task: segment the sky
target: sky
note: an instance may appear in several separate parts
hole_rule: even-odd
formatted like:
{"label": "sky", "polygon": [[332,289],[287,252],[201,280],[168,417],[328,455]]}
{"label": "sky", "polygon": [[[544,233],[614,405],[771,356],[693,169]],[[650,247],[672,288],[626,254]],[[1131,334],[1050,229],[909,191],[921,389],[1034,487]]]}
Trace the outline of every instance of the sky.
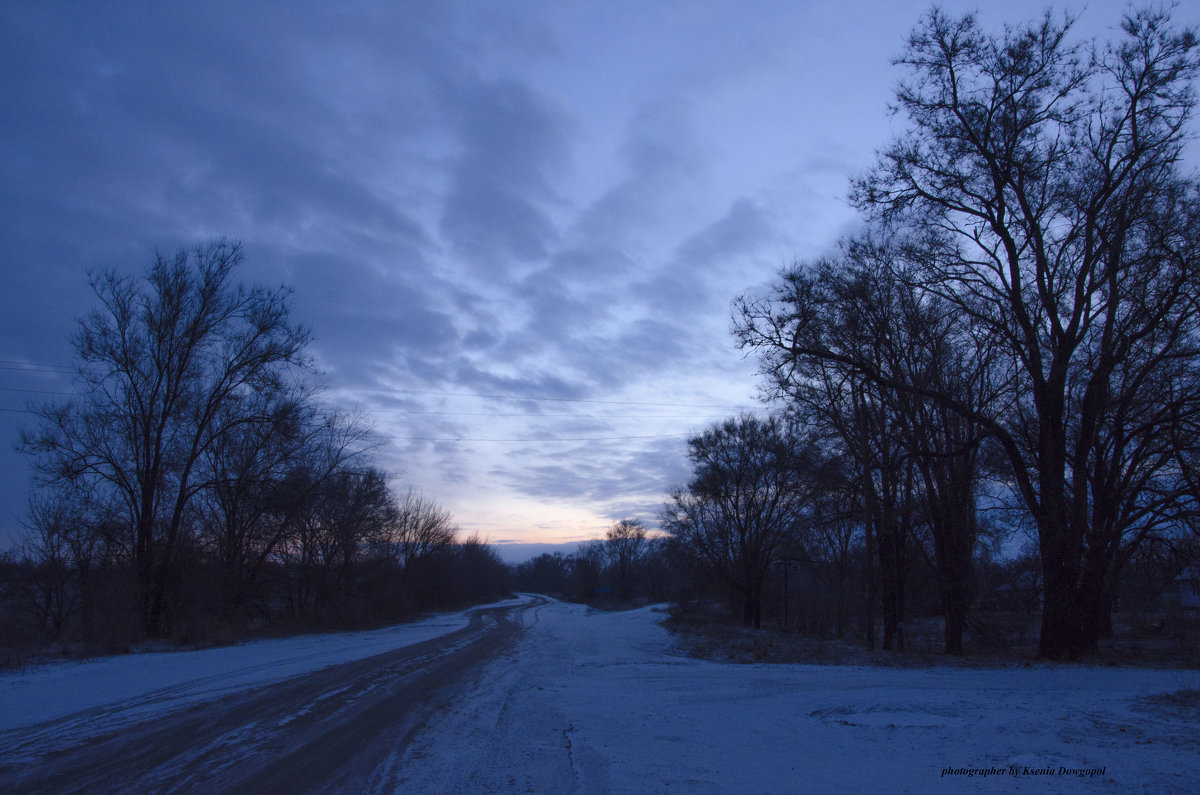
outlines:
{"label": "sky", "polygon": [[[755,364],[738,350],[731,335],[730,301],[743,292],[763,293],[782,267],[829,251],[858,221],[846,198],[849,182],[903,126],[888,112],[906,34],[931,6],[923,1],[594,2],[32,3],[0,0],[0,506],[0,548],[20,535],[31,469],[15,448],[20,427],[34,427],[30,405],[63,398],[72,390],[70,336],[97,301],[85,283],[88,268],[144,272],[155,256],[220,237],[244,243],[243,281],[293,287],[293,319],[308,326],[328,403],[370,417],[380,444],[374,455],[399,492],[415,488],[449,508],[463,529],[495,544],[576,541],[597,537],[616,519],[635,516],[652,525],[668,489],[687,481],[686,437],[738,411],[757,410]],[[1080,35],[1107,37],[1125,4],[1096,0],[1073,6]],[[1043,3],[1015,2],[979,14],[989,30],[1041,14]],[[974,10],[978,3],[946,2],[951,13]]]}

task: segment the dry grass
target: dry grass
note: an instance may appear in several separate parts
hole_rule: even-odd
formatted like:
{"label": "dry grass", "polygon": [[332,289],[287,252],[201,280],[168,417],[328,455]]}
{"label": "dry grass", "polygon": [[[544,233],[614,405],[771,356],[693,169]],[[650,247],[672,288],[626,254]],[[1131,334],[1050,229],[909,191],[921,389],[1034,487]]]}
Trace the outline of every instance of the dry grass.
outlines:
{"label": "dry grass", "polygon": [[[1032,666],[1036,662],[1036,621],[1007,614],[991,614],[977,620],[967,636],[968,654],[960,658],[941,654],[940,619],[906,622],[906,652],[868,651],[860,640],[837,640],[807,636],[775,628],[751,629],[730,621],[720,610],[691,608],[685,610],[676,608],[664,624],[673,634],[677,648],[684,654],[701,659],[739,663],[795,663],[916,668],[936,666],[1004,668]],[[1077,664],[1166,669],[1200,669],[1200,627],[1185,626],[1176,620],[1176,631],[1139,637],[1124,620],[1117,621],[1115,639],[1102,641],[1098,653],[1081,660]],[[1179,698],[1185,701],[1194,690],[1184,688]]]}

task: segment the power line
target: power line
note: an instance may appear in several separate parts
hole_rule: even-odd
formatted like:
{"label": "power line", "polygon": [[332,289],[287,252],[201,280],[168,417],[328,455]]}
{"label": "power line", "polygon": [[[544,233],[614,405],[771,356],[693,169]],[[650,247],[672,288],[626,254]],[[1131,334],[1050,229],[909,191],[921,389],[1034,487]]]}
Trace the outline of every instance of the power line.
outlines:
{"label": "power line", "polygon": [[693,433],[678,433],[641,436],[594,437],[574,438],[536,439],[483,439],[461,438],[412,437],[390,436],[374,436],[379,439],[398,441],[413,441],[475,443],[546,443],[567,442],[572,443],[610,441],[624,441],[689,437]]}
{"label": "power line", "polygon": [[49,376],[74,377],[79,374],[79,370],[74,368],[61,368],[50,365],[26,365],[16,362],[0,362],[0,371],[26,374],[32,376]]}
{"label": "power line", "polygon": [[697,404],[654,402],[607,400],[559,397],[545,397],[468,392],[453,392],[426,390],[392,389],[361,387],[341,387],[331,386],[329,391],[372,392],[391,394],[428,395],[454,397],[467,397],[489,399],[578,403],[606,405],[622,405],[654,407],[738,410],[749,408],[745,405],[721,404]]}
{"label": "power line", "polygon": [[0,359],[0,366],[11,366],[20,369],[33,369],[58,370],[68,372],[75,372],[75,368],[65,365],[60,365],[48,363],[30,362],[15,360],[6,360]]}
{"label": "power line", "polygon": [[459,412],[414,411],[397,409],[368,409],[373,414],[395,414],[411,416],[487,417],[491,418],[562,419],[619,420],[700,420],[712,418],[710,414],[698,415],[646,414],[639,415],[623,414],[606,415],[557,413],[551,414],[521,413]]}
{"label": "power line", "polygon": [[9,392],[31,394],[60,395],[58,396],[74,396],[76,393],[60,391],[42,390],[26,389],[3,387],[0,387],[0,391]]}
{"label": "power line", "polygon": [[[681,415],[659,414],[634,415],[624,414],[605,415],[560,413],[556,414],[471,412],[446,412],[367,408],[370,414],[386,414],[410,416],[475,417],[502,418],[549,419],[634,420],[702,420],[711,419],[711,415]],[[7,387],[0,387],[0,392],[47,395],[74,397],[78,393],[62,391],[27,389]],[[654,405],[667,407],[675,404],[629,404],[633,405]],[[606,402],[604,401],[584,401],[577,402]],[[552,397],[545,400],[557,400]]]}

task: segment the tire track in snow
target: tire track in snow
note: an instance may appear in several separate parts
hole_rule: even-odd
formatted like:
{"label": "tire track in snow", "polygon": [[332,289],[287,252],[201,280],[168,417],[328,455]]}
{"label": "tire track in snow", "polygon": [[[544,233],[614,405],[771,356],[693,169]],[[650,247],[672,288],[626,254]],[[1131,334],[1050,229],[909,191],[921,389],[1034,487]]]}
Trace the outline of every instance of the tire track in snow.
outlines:
{"label": "tire track in snow", "polygon": [[252,691],[229,695],[138,723],[136,713],[197,685],[164,689],[148,695],[0,737],[0,790],[30,792],[108,791],[121,792],[258,790],[263,791],[379,790],[389,788],[386,760],[400,753],[427,718],[447,703],[454,681],[468,669],[495,656],[521,629],[520,613],[541,603],[537,600],[525,604],[474,610],[467,627],[437,638],[353,662],[340,664]]}

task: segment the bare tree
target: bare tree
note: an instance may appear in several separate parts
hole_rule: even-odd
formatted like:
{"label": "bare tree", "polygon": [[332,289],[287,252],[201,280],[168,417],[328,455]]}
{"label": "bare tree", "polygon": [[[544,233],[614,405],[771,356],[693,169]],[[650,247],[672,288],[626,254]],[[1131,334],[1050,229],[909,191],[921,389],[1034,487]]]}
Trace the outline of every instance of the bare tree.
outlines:
{"label": "bare tree", "polygon": [[[70,620],[79,611],[81,600],[77,579],[80,566],[88,563],[77,559],[86,531],[82,527],[81,519],[66,500],[56,500],[40,495],[32,497],[22,554],[32,576],[29,581],[27,598],[39,622],[52,638],[58,638],[64,633]],[[90,546],[84,542],[86,551]]]}
{"label": "bare tree", "polygon": [[289,324],[288,292],[240,285],[233,280],[243,256],[240,245],[221,241],[156,259],[142,280],[109,270],[91,275],[90,283],[102,307],[83,320],[73,343],[79,363],[77,399],[43,408],[41,431],[23,436],[23,448],[35,457],[42,484],[70,483],[86,490],[107,490],[120,508],[138,584],[138,607],[144,634],[162,636],[170,569],[192,500],[206,484],[198,475],[202,458],[215,443],[240,426],[261,420],[255,412],[230,411],[235,405],[254,406],[245,396],[275,387],[288,367],[302,364],[307,332]]}
{"label": "bare tree", "polygon": [[386,555],[395,561],[404,569],[408,569],[421,560],[456,543],[457,530],[452,514],[436,502],[411,488],[400,501],[395,512],[378,537],[377,542],[384,550]]}
{"label": "bare tree", "polygon": [[261,417],[263,421],[230,425],[230,429],[207,448],[201,465],[208,486],[198,497],[200,543],[217,566],[225,610],[229,617],[252,606],[251,598],[259,576],[275,551],[288,535],[297,531],[299,514],[327,481],[363,452],[366,430],[357,419],[326,411],[315,402],[313,389],[296,384],[282,384],[279,388],[255,394],[227,408],[229,413],[248,412]]}
{"label": "bare tree", "polygon": [[904,648],[905,587],[911,516],[915,498],[912,458],[905,444],[909,420],[897,406],[893,393],[864,371],[868,368],[844,361],[845,351],[878,369],[891,358],[899,329],[890,327],[896,300],[892,283],[879,279],[878,270],[852,267],[841,259],[785,271],[770,301],[738,300],[735,331],[742,345],[758,352],[769,396],[784,400],[793,414],[826,437],[848,461],[855,480],[864,530],[867,594],[866,638],[868,647],[874,649],[876,604],[882,607],[884,649],[900,651]]}
{"label": "bare tree", "polygon": [[1121,40],[1094,50],[1068,44],[1069,25],[1049,16],[993,37],[982,32],[972,15],[953,20],[936,9],[913,31],[901,63],[911,76],[897,91],[897,105],[911,126],[856,186],[853,200],[882,223],[918,231],[912,258],[922,266],[913,276],[920,289],[947,302],[1005,351],[1014,376],[1012,397],[1001,406],[969,407],[933,387],[924,394],[985,427],[1006,454],[1013,481],[1037,525],[1045,592],[1039,655],[1049,658],[1073,657],[1094,648],[1105,623],[1122,560],[1186,498],[1172,452],[1178,441],[1170,430],[1200,411],[1200,305],[1200,190],[1195,179],[1182,173],[1180,159],[1195,101],[1190,84],[1198,69],[1195,33],[1173,27],[1164,11],[1131,12],[1123,19]]}
{"label": "bare tree", "polygon": [[834,635],[840,639],[846,637],[849,621],[849,610],[855,563],[863,546],[864,524],[856,487],[847,469],[847,462],[839,455],[831,455],[814,475],[814,492],[809,556],[814,563],[818,563],[817,574],[823,593],[832,598]]}
{"label": "bare tree", "polygon": [[744,624],[761,627],[763,590],[770,567],[784,547],[798,536],[810,491],[804,473],[807,451],[790,438],[782,423],[775,418],[763,419],[747,415],[727,420],[688,440],[694,477],[687,488],[671,491],[663,516],[663,526],[692,558],[703,563],[738,599]]}
{"label": "bare tree", "polygon": [[647,539],[647,530],[640,520],[626,518],[615,522],[606,533],[604,548],[611,569],[614,573],[620,598],[626,602],[632,599],[636,571],[642,559]]}
{"label": "bare tree", "polygon": [[568,590],[568,580],[571,562],[570,558],[562,552],[543,553],[515,567],[517,587],[524,590],[551,595],[564,595]]}
{"label": "bare tree", "polygon": [[582,543],[570,558],[569,585],[571,595],[577,600],[584,601],[594,598],[597,594],[597,590],[601,587],[605,556],[603,542],[598,540]]}
{"label": "bare tree", "polygon": [[975,501],[979,448],[986,435],[979,423],[917,392],[934,389],[973,409],[995,398],[989,343],[976,337],[946,302],[921,294],[907,281],[902,253],[864,238],[847,242],[840,256],[785,271],[769,300],[740,299],[735,330],[743,346],[757,352],[772,396],[786,400],[814,426],[829,429],[857,469],[868,551],[877,556],[886,649],[903,649],[905,554],[912,541],[913,515],[919,501],[933,541],[932,567],[937,575],[945,619],[945,652],[963,654],[962,635],[974,590],[973,557],[977,536]]}
{"label": "bare tree", "polygon": [[512,582],[511,571],[500,559],[495,550],[475,533],[468,537],[457,541],[453,546],[456,576],[454,577],[453,590],[461,598],[473,602],[497,598],[509,592]]}
{"label": "bare tree", "polygon": [[387,486],[386,477],[378,469],[339,467],[319,482],[315,489],[300,533],[302,573],[308,580],[306,591],[314,597],[316,609],[322,612],[337,607],[353,596],[358,579],[356,567],[365,552],[395,524],[397,509]]}

